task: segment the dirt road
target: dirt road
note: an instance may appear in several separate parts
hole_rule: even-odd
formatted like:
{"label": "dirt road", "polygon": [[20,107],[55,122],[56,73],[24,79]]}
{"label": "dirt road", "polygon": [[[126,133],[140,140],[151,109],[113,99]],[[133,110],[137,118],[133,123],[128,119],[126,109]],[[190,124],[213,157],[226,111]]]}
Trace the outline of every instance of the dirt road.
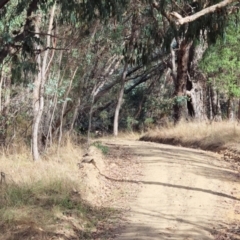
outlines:
{"label": "dirt road", "polygon": [[[140,183],[142,186],[137,198],[133,200],[129,203],[130,209],[128,213],[126,227],[115,240],[153,240],[158,239],[163,240],[167,239],[184,240],[201,240],[214,239],[212,233],[227,226],[232,221],[231,214],[235,205],[240,203],[240,187],[238,174],[230,168],[229,164],[219,159],[217,154],[196,150],[159,144],[135,141],[126,141],[116,140],[116,144],[128,149],[130,148],[143,164],[144,176]],[[110,142],[115,145],[114,140]]]}

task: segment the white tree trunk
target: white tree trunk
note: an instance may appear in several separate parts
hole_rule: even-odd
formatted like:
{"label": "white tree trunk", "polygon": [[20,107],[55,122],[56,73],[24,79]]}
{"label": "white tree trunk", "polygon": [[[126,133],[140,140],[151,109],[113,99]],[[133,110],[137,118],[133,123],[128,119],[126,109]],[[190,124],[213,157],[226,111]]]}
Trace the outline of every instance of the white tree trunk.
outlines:
{"label": "white tree trunk", "polygon": [[213,120],[218,121],[216,122],[222,121],[222,115],[220,103],[219,96],[219,94],[216,88],[217,87],[215,87],[211,85],[211,99],[213,114]]}
{"label": "white tree trunk", "polygon": [[126,62],[124,68],[121,79],[121,86],[119,94],[118,101],[115,111],[114,120],[114,128],[113,132],[114,136],[117,136],[118,134],[118,128],[119,118],[119,114],[121,107],[124,93],[124,89],[125,83],[127,72],[127,68],[128,64]]}
{"label": "white tree trunk", "polygon": [[[54,119],[55,111],[57,107],[58,96],[58,92],[57,91],[54,93],[53,102],[53,107],[49,123],[49,125],[46,138],[45,149],[49,146],[47,145],[52,145],[52,124]],[[59,64],[58,62],[59,67],[57,76],[58,81],[57,88],[58,90],[59,86],[61,86],[64,76],[64,74],[63,73],[61,77],[61,72],[60,67],[62,62],[63,50],[61,50],[59,57]]]}
{"label": "white tree trunk", "polygon": [[[41,54],[36,55],[37,73],[35,76],[34,82],[33,97],[33,117],[32,136],[32,148],[33,160],[36,161],[40,158],[38,146],[38,133],[39,125],[41,117],[41,109],[43,106],[40,95],[41,82],[42,78],[41,58]],[[38,16],[35,27],[35,32],[39,32],[41,20],[41,16]],[[35,48],[38,49],[41,47],[37,44],[35,44]],[[37,35],[35,36],[39,38],[39,34],[35,34]]]}
{"label": "white tree trunk", "polygon": [[[43,111],[44,105],[44,86],[46,78],[47,62],[48,57],[49,53],[49,49],[47,49],[44,54],[43,61],[40,52],[36,57],[37,69],[38,73],[36,74],[34,82],[33,99],[33,116],[32,137],[32,148],[33,160],[37,162],[40,158],[39,149],[39,128]],[[51,41],[50,36],[53,23],[54,16],[56,4],[55,6],[55,3],[51,10],[48,29],[47,43],[47,47],[50,47]],[[39,15],[38,14],[35,27],[35,31],[38,33],[40,32],[41,16]],[[36,49],[40,49],[40,46],[37,44],[35,44]],[[37,35],[35,36],[39,38],[39,34],[35,34]]]}
{"label": "white tree trunk", "polygon": [[62,107],[61,115],[60,124],[59,135],[58,144],[57,151],[59,154],[59,149],[62,137],[62,133],[63,121],[63,116],[67,106],[67,99],[70,91],[72,87],[72,83],[74,79],[78,69],[78,68],[77,66],[72,76],[70,81],[69,86],[64,96],[64,101]]}

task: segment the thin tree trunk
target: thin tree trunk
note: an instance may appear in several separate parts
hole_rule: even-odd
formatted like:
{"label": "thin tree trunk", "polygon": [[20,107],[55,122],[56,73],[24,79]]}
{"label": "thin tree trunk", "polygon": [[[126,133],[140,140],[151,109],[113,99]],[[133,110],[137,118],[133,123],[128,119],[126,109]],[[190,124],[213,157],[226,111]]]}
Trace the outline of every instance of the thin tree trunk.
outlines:
{"label": "thin tree trunk", "polygon": [[209,114],[209,118],[211,122],[213,119],[213,109],[212,98],[211,94],[212,96],[211,92],[211,88],[212,87],[208,86],[208,102]]}
{"label": "thin tree trunk", "polygon": [[0,138],[0,145],[5,145],[6,143],[8,127],[9,113],[10,102],[11,84],[11,78],[10,78],[6,76],[2,78],[2,81],[4,81],[4,87],[5,91],[4,96],[4,105],[1,112],[1,121]]}
{"label": "thin tree trunk", "polygon": [[47,147],[49,142],[50,142],[50,146],[52,143],[52,125],[54,118],[55,111],[57,106],[58,95],[58,91],[59,87],[61,84],[65,75],[65,70],[63,73],[61,78],[61,72],[60,67],[62,62],[63,50],[60,53],[58,67],[58,72],[57,76],[58,82],[57,86],[57,91],[54,93],[53,102],[53,109],[51,115],[48,129],[46,138],[45,149],[45,151]]}
{"label": "thin tree trunk", "polygon": [[[92,97],[91,101],[91,105],[89,115],[89,121],[87,138],[88,148],[90,145],[91,132],[92,124],[92,119],[93,109],[95,101],[95,98],[106,82],[108,76],[112,74],[119,64],[122,58],[119,58],[115,55],[108,60],[108,61],[105,66],[105,71],[103,68],[103,80],[98,84],[96,83],[93,89],[91,96]],[[99,61],[98,60],[95,64],[94,70],[96,68]],[[110,71],[110,70],[114,63],[115,63],[114,68],[113,66],[113,71]],[[117,63],[116,61],[117,60]],[[93,75],[94,77],[94,74]]]}
{"label": "thin tree trunk", "polygon": [[[38,139],[39,141],[38,134],[39,126],[41,115],[42,102],[41,103],[40,90],[41,86],[42,74],[41,62],[42,62],[41,58],[41,54],[36,55],[37,74],[35,76],[33,94],[33,117],[32,136],[32,148],[33,160],[35,161],[39,160],[40,157],[38,145]],[[37,19],[35,23],[35,31],[39,33],[40,28],[41,18],[39,15],[36,19]],[[37,44],[35,44],[35,48],[38,49],[41,47]],[[39,34],[36,34],[36,37],[39,38]]]}
{"label": "thin tree trunk", "polygon": [[1,68],[1,72],[0,79],[1,77],[0,82],[0,114],[2,110],[2,88],[4,76],[3,78],[3,72]]}
{"label": "thin tree trunk", "polygon": [[240,121],[240,98],[238,101],[238,121]]}
{"label": "thin tree trunk", "polygon": [[73,80],[74,80],[76,74],[78,69],[78,68],[77,66],[72,76],[70,81],[69,86],[64,96],[64,102],[62,107],[61,116],[60,129],[58,130],[60,130],[59,134],[58,145],[57,151],[59,151],[60,143],[61,145],[62,134],[63,120],[63,116],[66,109],[67,103],[67,98],[71,89]]}
{"label": "thin tree trunk", "polygon": [[[91,105],[89,113],[89,118],[88,127],[87,140],[87,144],[89,148],[90,145],[91,134],[92,122],[92,118],[93,110],[95,99],[95,94],[93,94],[92,97]],[[96,87],[97,86],[93,87],[96,88]]]}
{"label": "thin tree trunk", "polygon": [[[32,146],[33,160],[36,161],[40,159],[39,148],[40,143],[39,134],[39,129],[42,115],[44,106],[44,86],[46,78],[47,60],[49,52],[49,49],[47,49],[42,60],[40,52],[37,56],[36,59],[38,73],[35,78],[34,84],[33,97],[33,113],[34,117],[33,118],[32,139]],[[56,4],[55,3],[51,10],[48,29],[47,43],[47,47],[50,47],[50,35],[53,23],[54,16]],[[42,16],[38,15],[35,27],[35,32],[40,32],[41,17]],[[40,47],[37,43],[36,45],[36,49],[39,49]],[[39,34],[36,34],[36,37],[39,38]]]}
{"label": "thin tree trunk", "polygon": [[234,102],[232,97],[230,96],[228,99],[228,103],[227,116],[229,121],[234,121]]}
{"label": "thin tree trunk", "polygon": [[69,131],[69,134],[71,134],[73,130],[75,122],[77,118],[79,108],[80,108],[81,103],[81,99],[80,96],[77,100],[77,103],[75,107],[74,112],[71,123]]}
{"label": "thin tree trunk", "polygon": [[118,134],[119,115],[120,110],[121,108],[124,92],[125,82],[127,73],[127,69],[128,65],[126,62],[124,68],[121,79],[121,86],[118,99],[117,105],[115,110],[114,121],[114,128],[113,132],[114,136],[117,136]]}

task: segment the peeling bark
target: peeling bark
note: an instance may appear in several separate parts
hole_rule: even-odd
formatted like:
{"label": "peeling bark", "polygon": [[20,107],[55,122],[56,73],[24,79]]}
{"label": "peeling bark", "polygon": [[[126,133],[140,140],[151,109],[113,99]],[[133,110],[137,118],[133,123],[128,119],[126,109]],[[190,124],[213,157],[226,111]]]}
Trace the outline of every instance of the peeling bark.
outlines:
{"label": "peeling bark", "polygon": [[216,88],[216,86],[215,88],[212,84],[210,85],[211,95],[212,110],[213,116],[213,120],[218,121],[222,121],[222,116],[220,104],[219,97],[219,93]]}

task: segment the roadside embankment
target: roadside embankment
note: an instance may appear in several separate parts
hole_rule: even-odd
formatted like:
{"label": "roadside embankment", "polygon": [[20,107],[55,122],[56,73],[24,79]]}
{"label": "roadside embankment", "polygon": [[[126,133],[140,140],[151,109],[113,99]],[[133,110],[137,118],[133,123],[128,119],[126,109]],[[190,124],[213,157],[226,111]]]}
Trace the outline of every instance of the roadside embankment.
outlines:
{"label": "roadside embankment", "polygon": [[187,123],[181,123],[175,126],[171,126],[155,130],[151,130],[139,139],[142,141],[147,141],[180,146],[210,151],[217,152],[222,154],[225,160],[231,160],[240,161],[240,125],[236,122],[216,122],[208,123],[204,122],[200,123],[192,122]]}

